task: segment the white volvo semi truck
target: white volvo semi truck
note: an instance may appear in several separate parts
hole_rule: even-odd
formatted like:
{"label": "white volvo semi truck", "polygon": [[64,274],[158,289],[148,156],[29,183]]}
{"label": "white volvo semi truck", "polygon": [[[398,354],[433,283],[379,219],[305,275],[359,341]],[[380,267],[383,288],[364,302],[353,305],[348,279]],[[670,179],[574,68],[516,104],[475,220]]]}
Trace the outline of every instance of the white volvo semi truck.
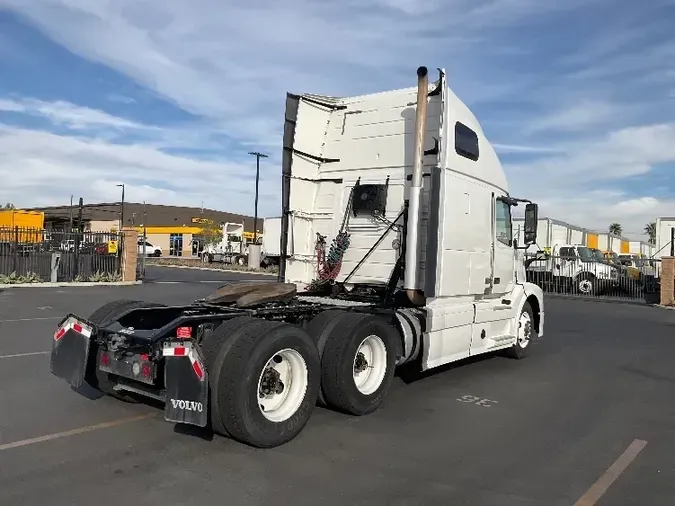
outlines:
{"label": "white volvo semi truck", "polygon": [[[233,283],[200,300],[176,307],[131,299],[111,302],[87,317],[67,314],[54,331],[50,371],[76,388],[86,383],[109,395],[133,401],[143,395],[164,402],[166,421],[198,425],[257,447],[276,447],[298,436],[318,404],[354,415],[366,415],[381,406],[392,383],[395,368],[407,364],[422,371],[480,354],[501,351],[515,358],[524,357],[544,328],[544,303],[541,288],[526,281],[521,250],[536,241],[537,205],[511,197],[500,161],[473,114],[447,86],[444,71],[430,84],[426,67],[419,67],[416,87],[348,98],[287,94],[283,151],[280,275],[277,283]],[[511,208],[526,203],[521,245],[513,240]]]}

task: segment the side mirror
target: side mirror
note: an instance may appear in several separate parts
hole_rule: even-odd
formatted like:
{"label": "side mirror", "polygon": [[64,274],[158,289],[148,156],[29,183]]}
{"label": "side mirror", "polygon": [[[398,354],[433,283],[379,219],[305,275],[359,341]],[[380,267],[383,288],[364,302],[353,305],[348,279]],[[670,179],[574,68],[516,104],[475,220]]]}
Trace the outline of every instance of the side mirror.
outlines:
{"label": "side mirror", "polygon": [[525,208],[524,219],[524,231],[523,236],[525,245],[530,245],[536,243],[537,236],[538,216],[538,205],[533,203],[528,203]]}

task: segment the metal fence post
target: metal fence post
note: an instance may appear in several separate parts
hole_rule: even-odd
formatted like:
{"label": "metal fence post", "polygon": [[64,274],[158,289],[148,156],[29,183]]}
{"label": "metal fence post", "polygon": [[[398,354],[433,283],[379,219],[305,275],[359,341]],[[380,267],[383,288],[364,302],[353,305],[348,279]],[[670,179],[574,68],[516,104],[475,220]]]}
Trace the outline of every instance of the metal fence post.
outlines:
{"label": "metal fence post", "polygon": [[14,235],[13,240],[14,238],[13,259],[13,272],[18,273],[18,263],[19,241],[19,227],[15,225],[14,231]]}
{"label": "metal fence post", "polygon": [[144,223],[143,234],[143,240],[142,261],[142,279],[145,279],[146,267],[147,245],[146,247],[147,239],[147,231]]}

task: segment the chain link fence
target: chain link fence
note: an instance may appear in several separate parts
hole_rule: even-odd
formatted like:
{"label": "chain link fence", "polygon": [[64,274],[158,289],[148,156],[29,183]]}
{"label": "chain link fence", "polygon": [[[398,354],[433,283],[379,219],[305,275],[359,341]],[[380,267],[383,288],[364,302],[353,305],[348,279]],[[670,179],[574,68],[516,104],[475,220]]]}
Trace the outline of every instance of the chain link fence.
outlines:
{"label": "chain link fence", "polygon": [[117,281],[121,279],[120,268],[121,264],[122,236],[117,233],[103,233],[95,232],[73,233],[37,229],[15,228],[0,228],[0,282],[61,282],[84,281]]}

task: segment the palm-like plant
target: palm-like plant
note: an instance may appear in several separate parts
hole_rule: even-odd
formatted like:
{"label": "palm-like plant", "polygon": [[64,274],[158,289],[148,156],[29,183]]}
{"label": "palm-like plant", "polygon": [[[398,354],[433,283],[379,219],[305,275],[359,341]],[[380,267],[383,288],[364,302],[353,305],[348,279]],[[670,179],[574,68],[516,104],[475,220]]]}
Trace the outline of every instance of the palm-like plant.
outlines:
{"label": "palm-like plant", "polygon": [[622,234],[622,225],[618,223],[611,223],[609,227],[609,233],[619,236]]}
{"label": "palm-like plant", "polygon": [[16,209],[16,206],[12,203],[6,203],[3,208],[4,209],[8,209],[8,210],[12,209]]}
{"label": "palm-like plant", "polygon": [[644,232],[649,238],[649,242],[653,244],[655,244],[656,240],[656,222],[651,222],[644,226]]}

